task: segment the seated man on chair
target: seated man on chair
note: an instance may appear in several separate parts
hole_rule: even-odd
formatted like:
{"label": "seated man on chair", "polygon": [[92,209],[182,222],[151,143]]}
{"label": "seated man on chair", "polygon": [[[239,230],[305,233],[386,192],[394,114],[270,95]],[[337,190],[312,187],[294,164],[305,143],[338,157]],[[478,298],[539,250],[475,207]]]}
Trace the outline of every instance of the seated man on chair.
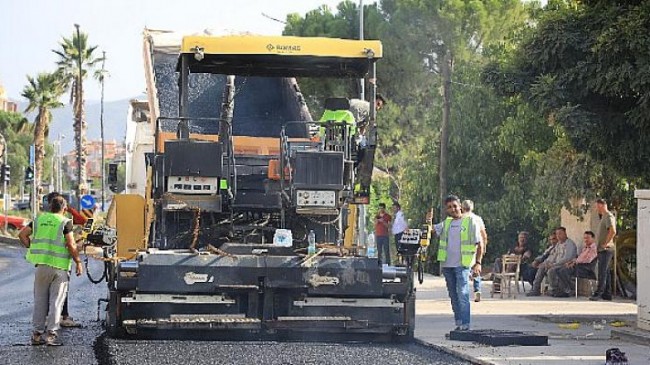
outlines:
{"label": "seated man on chair", "polygon": [[555,231],[558,242],[555,249],[552,251],[556,253],[556,261],[552,264],[547,260],[539,266],[531,292],[526,295],[539,296],[541,284],[544,275],[548,276],[548,281],[551,285],[551,289],[554,293],[557,288],[557,281],[556,277],[557,269],[562,267],[567,263],[577,257],[577,248],[575,243],[567,237],[566,228],[564,227],[558,227]]}
{"label": "seated man on chair", "polygon": [[[553,267],[559,267],[558,262],[563,259],[566,254],[567,249],[566,234],[564,229],[561,227],[554,231],[553,235],[549,237],[549,241],[554,244],[554,248],[550,250],[548,256],[540,262],[536,264],[537,271],[533,282],[533,286],[530,292],[525,295],[530,296],[541,296],[541,289],[542,281]],[[562,235],[564,243],[560,244],[560,236]]]}
{"label": "seated man on chair", "polygon": [[586,231],[583,236],[584,246],[578,257],[569,261],[564,265],[555,269],[557,282],[557,289],[553,297],[569,297],[572,289],[572,284],[570,280],[571,276],[596,279],[594,268],[595,259],[597,258],[597,251],[595,241],[595,234],[591,231]]}

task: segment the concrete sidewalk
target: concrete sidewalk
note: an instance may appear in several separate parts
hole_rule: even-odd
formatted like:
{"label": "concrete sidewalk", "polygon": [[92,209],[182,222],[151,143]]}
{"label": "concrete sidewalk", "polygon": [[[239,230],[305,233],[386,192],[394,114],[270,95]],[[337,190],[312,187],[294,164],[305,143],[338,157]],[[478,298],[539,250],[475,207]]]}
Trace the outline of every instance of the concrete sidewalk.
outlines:
{"label": "concrete sidewalk", "polygon": [[[416,338],[420,341],[445,350],[475,363],[486,364],[605,364],[605,350],[615,347],[626,353],[630,364],[650,364],[650,342],[642,345],[611,338],[612,322],[621,321],[633,328],[637,310],[635,302],[628,300],[592,302],[585,297],[571,298],[527,297],[522,294],[513,299],[490,298],[489,291],[492,282],[483,282],[483,297],[480,303],[471,302],[472,309],[472,329],[490,329],[534,332],[549,337],[549,346],[518,346],[492,347],[469,342],[451,341],[444,337],[454,327],[453,314],[443,278],[427,275],[423,284],[418,286],[416,309]],[[575,329],[560,329],[560,324],[579,322],[579,327]]]}

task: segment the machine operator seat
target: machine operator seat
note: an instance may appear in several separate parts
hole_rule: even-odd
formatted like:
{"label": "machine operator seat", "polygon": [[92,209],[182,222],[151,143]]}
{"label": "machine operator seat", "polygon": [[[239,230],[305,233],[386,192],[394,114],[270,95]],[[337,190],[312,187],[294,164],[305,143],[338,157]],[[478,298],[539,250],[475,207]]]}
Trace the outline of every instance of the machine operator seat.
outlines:
{"label": "machine operator seat", "polygon": [[319,121],[320,127],[319,132],[319,136],[323,142],[326,150],[346,151],[345,145],[349,145],[357,131],[356,122],[354,116],[350,110],[350,101],[346,98],[327,98],[324,104],[325,111]]}

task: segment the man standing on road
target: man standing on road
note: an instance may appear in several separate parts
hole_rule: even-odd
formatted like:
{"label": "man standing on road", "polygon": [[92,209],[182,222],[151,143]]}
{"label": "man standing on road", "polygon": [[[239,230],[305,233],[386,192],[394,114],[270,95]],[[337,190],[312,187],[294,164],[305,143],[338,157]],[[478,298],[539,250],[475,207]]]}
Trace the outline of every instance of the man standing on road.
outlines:
{"label": "man standing on road", "polygon": [[[69,293],[70,289],[69,284],[66,292],[64,304],[62,310],[62,318],[60,322],[60,326],[69,328],[76,327],[80,327],[81,325],[73,320],[75,319],[70,316],[69,311]],[[60,193],[55,191],[48,194],[47,196],[48,210],[53,198],[58,196],[62,196]],[[72,222],[74,226],[75,220],[73,217]],[[73,213],[69,210],[67,210],[67,213]],[[29,227],[33,229],[31,222]]]}
{"label": "man standing on road", "polygon": [[596,301],[601,299],[606,300],[612,300],[612,293],[610,275],[610,266],[615,248],[613,240],[616,235],[616,219],[612,212],[608,211],[608,206],[606,200],[602,199],[596,199],[596,205],[600,218],[596,236],[598,255],[598,288],[590,300]]}
{"label": "man standing on road", "polygon": [[386,203],[379,203],[379,210],[375,218],[375,234],[378,251],[379,265],[385,264],[390,265],[391,263],[389,239],[389,228],[392,218],[386,211]]}
{"label": "man standing on road", "polygon": [[65,199],[59,195],[51,199],[50,211],[38,216],[33,227],[26,227],[20,232],[19,237],[21,244],[28,249],[26,259],[31,263],[36,265],[36,270],[34,284],[34,304],[33,319],[34,331],[31,338],[31,345],[46,344],[52,346],[58,346],[62,345],[57,333],[60,326],[61,314],[66,294],[70,276],[69,272],[73,259],[76,264],[76,276],[82,275],[83,269],[72,233],[72,222],[64,216],[66,205]]}
{"label": "man standing on road", "polygon": [[[474,213],[473,214],[474,204],[472,200],[464,200],[461,205],[463,214],[471,219],[473,223],[476,228],[480,233],[482,246],[485,250],[487,243],[487,235],[485,225],[483,219],[479,216]],[[474,299],[475,302],[480,302],[481,298],[481,275],[472,275],[473,279],[473,283]]]}
{"label": "man standing on road", "polygon": [[440,263],[445,280],[454,315],[456,330],[470,330],[470,314],[469,285],[470,269],[474,275],[481,276],[481,262],[484,250],[479,230],[475,227],[471,218],[462,216],[461,203],[458,197],[451,195],[444,200],[448,217],[442,222],[434,226],[436,233],[439,237],[439,247],[437,255],[437,259]]}
{"label": "man standing on road", "polygon": [[401,209],[399,202],[395,201],[392,206],[394,221],[390,232],[394,235],[395,240],[395,244],[397,248],[398,253],[400,253],[400,247],[401,249],[400,241],[403,234],[408,228],[408,225]]}

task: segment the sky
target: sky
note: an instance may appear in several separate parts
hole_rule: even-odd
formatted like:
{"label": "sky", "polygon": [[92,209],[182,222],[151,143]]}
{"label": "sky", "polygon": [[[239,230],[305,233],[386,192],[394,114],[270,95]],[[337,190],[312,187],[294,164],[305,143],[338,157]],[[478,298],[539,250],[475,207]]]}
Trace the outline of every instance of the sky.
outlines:
{"label": "sky", "polygon": [[[58,49],[61,37],[72,37],[75,22],[89,37],[89,44],[98,46],[97,55],[106,50],[106,68],[111,76],[105,81],[105,101],[111,101],[133,97],[142,94],[145,88],[142,55],[142,33],[144,28],[169,30],[192,33],[208,29],[219,31],[244,31],[266,35],[280,35],[285,25],[267,18],[263,14],[283,21],[289,13],[303,14],[324,4],[335,10],[339,0],[81,0],[2,0],[0,4],[0,84],[4,86],[9,99],[23,101],[20,94],[26,83],[26,76],[54,70],[57,57],[51,50]],[[85,83],[86,100],[100,100],[100,85],[91,79]],[[366,0],[365,5],[374,2]]]}

